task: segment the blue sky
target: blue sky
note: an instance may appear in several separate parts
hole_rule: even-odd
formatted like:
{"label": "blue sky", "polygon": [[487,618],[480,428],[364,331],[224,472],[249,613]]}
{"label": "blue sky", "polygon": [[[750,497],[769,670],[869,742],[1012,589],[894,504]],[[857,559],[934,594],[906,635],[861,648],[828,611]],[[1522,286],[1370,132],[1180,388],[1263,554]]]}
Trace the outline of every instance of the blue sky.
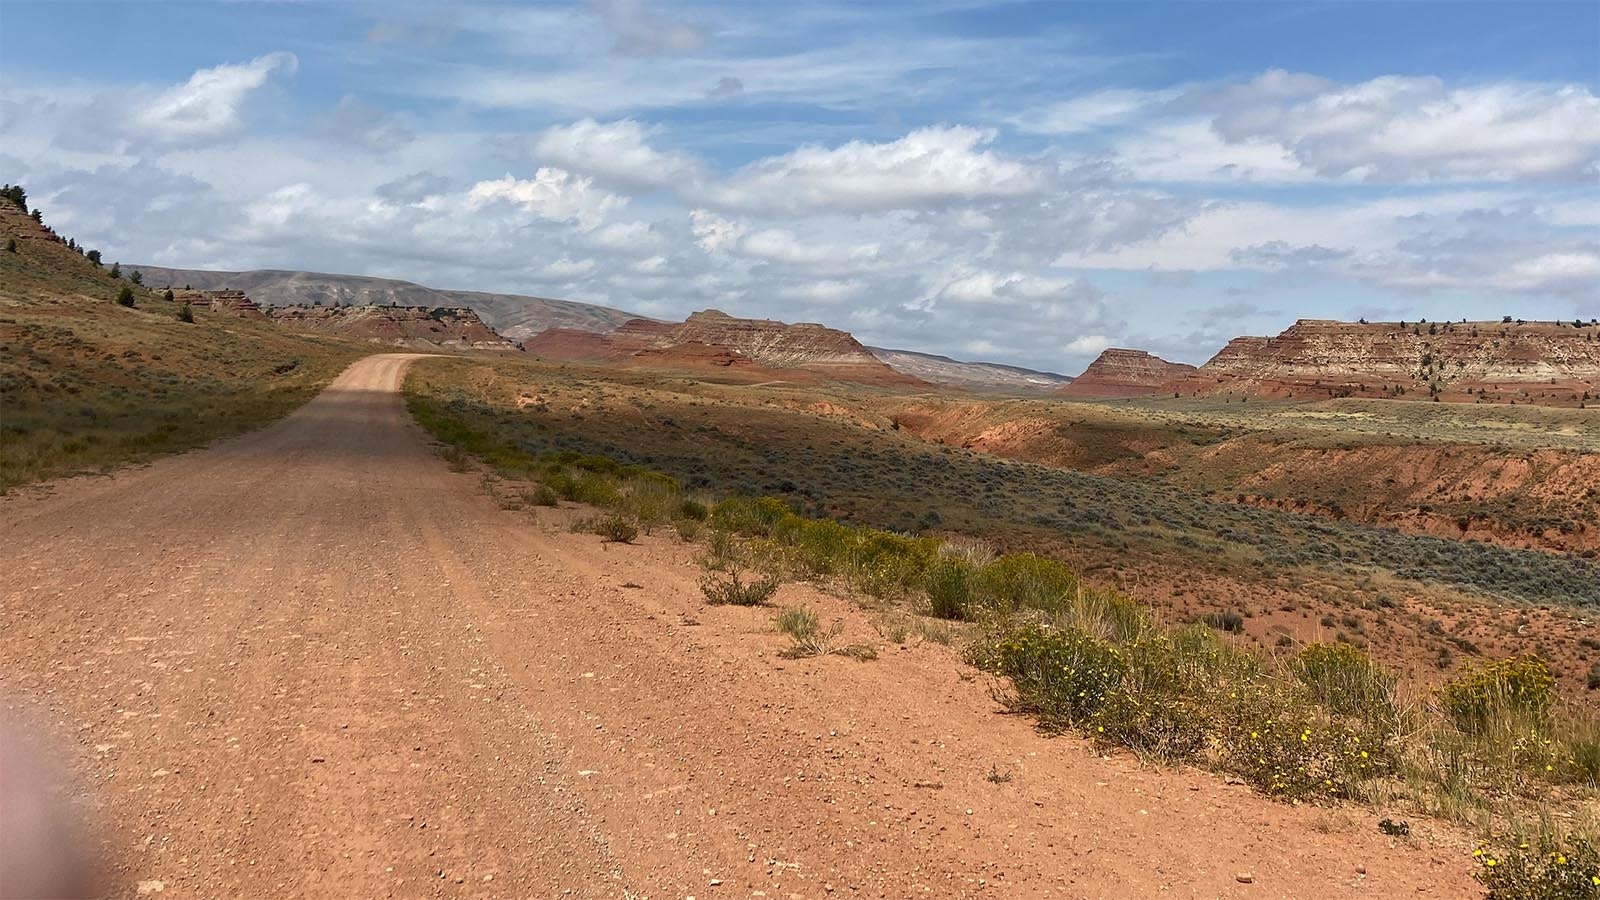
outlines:
{"label": "blue sky", "polygon": [[1600,3],[685,3],[597,0],[561,4],[7,2],[0,11],[0,169],[25,185],[56,227],[125,262],[211,268],[283,267],[400,277],[439,287],[511,291],[597,302],[664,317],[702,308],[836,325],[878,344],[1076,372],[1105,346],[1137,346],[1198,363],[1237,333],[1274,333],[1296,319],[1600,316]]}

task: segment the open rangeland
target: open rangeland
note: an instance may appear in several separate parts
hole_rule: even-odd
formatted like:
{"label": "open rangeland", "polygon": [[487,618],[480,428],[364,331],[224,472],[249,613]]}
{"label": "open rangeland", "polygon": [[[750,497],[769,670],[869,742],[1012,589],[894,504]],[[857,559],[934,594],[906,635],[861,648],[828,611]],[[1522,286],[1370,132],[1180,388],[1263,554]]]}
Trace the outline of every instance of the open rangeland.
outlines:
{"label": "open rangeland", "polygon": [[0,663],[8,714],[27,716],[68,759],[74,780],[61,799],[89,821],[103,891],[122,896],[563,896],[608,897],[1035,896],[1350,897],[1472,894],[1470,835],[1418,819],[1406,838],[1380,834],[1371,808],[1290,806],[1198,770],[1153,767],[1121,752],[1105,759],[1074,738],[1044,738],[1024,718],[999,715],[987,681],[939,642],[881,638],[859,608],[806,586],[784,585],[778,599],[842,619],[849,639],[877,645],[878,660],[781,657],[769,610],[705,605],[691,547],[661,532],[622,544],[568,532],[566,510],[505,508],[482,489],[479,475],[453,471],[407,414],[398,392],[410,356],[382,355],[359,361],[314,401],[264,431],[109,477],[72,480],[1,500],[0,566],[7,574],[0,614]]}

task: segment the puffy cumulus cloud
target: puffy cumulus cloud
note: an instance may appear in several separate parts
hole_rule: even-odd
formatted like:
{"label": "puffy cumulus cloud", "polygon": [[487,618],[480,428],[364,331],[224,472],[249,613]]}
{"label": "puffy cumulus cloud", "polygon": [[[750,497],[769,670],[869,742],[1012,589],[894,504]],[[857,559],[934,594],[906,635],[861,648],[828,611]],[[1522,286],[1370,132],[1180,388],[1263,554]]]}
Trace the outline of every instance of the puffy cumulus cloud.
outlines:
{"label": "puffy cumulus cloud", "polygon": [[997,135],[991,130],[955,126],[921,128],[895,141],[878,144],[855,140],[833,148],[808,145],[786,154],[758,160],[702,192],[706,205],[730,209],[792,215],[818,211],[866,211],[933,207],[967,200],[1024,195],[1040,188],[1041,175],[1031,167],[987,148]]}
{"label": "puffy cumulus cloud", "polygon": [[733,220],[702,209],[694,209],[689,214],[692,232],[697,244],[702,250],[711,253],[730,251],[736,247],[746,230],[743,225]]}
{"label": "puffy cumulus cloud", "polygon": [[651,8],[641,0],[590,0],[589,6],[612,37],[614,51],[625,55],[642,56],[656,56],[690,54],[701,49],[706,44],[707,34],[699,27]]}
{"label": "puffy cumulus cloud", "polygon": [[1450,86],[1440,78],[1385,76],[1346,86],[1309,75],[1271,71],[1245,84],[1228,87],[1201,101],[1215,108],[1212,126],[1228,144],[1268,143],[1284,147],[1294,158],[1323,177],[1355,177],[1371,181],[1448,181],[1452,180],[1593,179],[1600,173],[1600,100],[1586,86],[1513,83]]}
{"label": "puffy cumulus cloud", "polygon": [[868,270],[881,265],[880,246],[876,243],[848,244],[802,239],[789,229],[779,228],[753,229],[742,223],[700,210],[693,210],[690,215],[691,231],[698,246],[707,253],[726,255],[805,270],[817,275],[837,275]]}
{"label": "puffy cumulus cloud", "polygon": [[1097,356],[1112,345],[1111,339],[1105,335],[1096,334],[1092,335],[1082,335],[1069,342],[1064,349],[1068,355],[1077,356]]}
{"label": "puffy cumulus cloud", "polygon": [[936,292],[937,297],[972,303],[1002,300],[1043,301],[1068,298],[1079,285],[1071,279],[1041,277],[1015,272],[1004,274],[988,271],[963,271],[955,275]]}
{"label": "puffy cumulus cloud", "polygon": [[540,161],[585,174],[625,188],[651,188],[686,185],[701,178],[701,163],[691,155],[659,151],[650,146],[648,138],[657,131],[629,118],[603,124],[590,118],[569,124],[549,128],[534,138],[531,145],[532,154]]}
{"label": "puffy cumulus cloud", "polygon": [[591,230],[599,226],[607,213],[624,205],[627,199],[595,188],[591,179],[552,167],[540,167],[532,179],[519,180],[509,174],[502,179],[477,182],[467,192],[467,203],[470,208],[477,208],[497,202],[505,202],[549,220],[571,222],[586,230]]}
{"label": "puffy cumulus cloud", "polygon": [[298,60],[292,53],[275,51],[242,64],[224,64],[196,71],[185,83],[168,89],[136,107],[132,112],[131,125],[150,140],[176,144],[201,142],[229,137],[241,131],[243,126],[242,108],[250,95],[265,85],[274,73],[292,75],[298,67]]}

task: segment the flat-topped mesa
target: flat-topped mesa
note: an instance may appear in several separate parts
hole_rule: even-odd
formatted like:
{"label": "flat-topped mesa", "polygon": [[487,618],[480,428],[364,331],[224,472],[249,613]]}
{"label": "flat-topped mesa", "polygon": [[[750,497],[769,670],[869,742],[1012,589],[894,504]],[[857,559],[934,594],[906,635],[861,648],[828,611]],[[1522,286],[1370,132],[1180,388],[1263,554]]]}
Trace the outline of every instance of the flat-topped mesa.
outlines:
{"label": "flat-topped mesa", "polygon": [[262,310],[271,321],[293,330],[325,333],[406,347],[516,351],[518,347],[488,327],[473,310],[463,308],[388,306],[272,306]]}
{"label": "flat-topped mesa", "polygon": [[1058,396],[1084,398],[1117,398],[1147,396],[1161,393],[1170,383],[1197,371],[1195,366],[1167,361],[1142,350],[1111,348],[1102,352],[1085,370],[1082,374],[1056,392]]}
{"label": "flat-topped mesa", "polygon": [[1574,405],[1600,393],[1600,322],[1484,322],[1353,323],[1325,320],[1300,320],[1276,337],[1236,337],[1200,369],[1171,384],[1172,390],[1187,395],[1247,394],[1261,396],[1380,396]]}
{"label": "flat-topped mesa", "polygon": [[717,310],[707,310],[694,313],[672,331],[671,339],[677,342],[697,341],[703,343],[727,346],[764,365],[782,368],[794,368],[810,366],[866,366],[870,371],[886,367],[849,333],[814,323],[788,324],[774,320],[736,318]]}
{"label": "flat-topped mesa", "polygon": [[912,386],[926,386],[922,380],[892,370],[848,333],[814,323],[788,324],[774,320],[737,318],[714,309],[692,313],[682,324],[634,318],[606,335],[581,335],[563,330],[551,330],[526,341],[523,348],[544,359],[580,362],[613,362],[633,365],[702,368],[708,366],[743,372],[749,378],[786,379],[798,375],[870,384]]}

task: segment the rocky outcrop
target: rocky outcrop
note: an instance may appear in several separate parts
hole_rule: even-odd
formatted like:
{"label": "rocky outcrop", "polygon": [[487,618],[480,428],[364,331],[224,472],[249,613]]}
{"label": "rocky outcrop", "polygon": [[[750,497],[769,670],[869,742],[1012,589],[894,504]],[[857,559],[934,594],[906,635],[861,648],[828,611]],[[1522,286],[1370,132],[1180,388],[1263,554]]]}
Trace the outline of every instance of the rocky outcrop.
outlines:
{"label": "rocky outcrop", "polygon": [[608,362],[657,367],[710,367],[739,371],[751,377],[779,379],[820,379],[892,386],[926,386],[922,380],[895,371],[876,358],[848,333],[813,323],[788,324],[772,320],[735,318],[715,309],[693,313],[681,324],[634,318],[606,335],[586,335],[566,329],[553,329],[524,342],[524,349],[544,359],[580,362]]}
{"label": "rocky outcrop", "polygon": [[266,318],[281,326],[296,331],[325,333],[344,337],[419,349],[436,348],[516,351],[518,346],[491,330],[471,309],[439,307],[362,306],[278,306],[262,308]]}
{"label": "rocky outcrop", "polygon": [[1104,351],[1076,379],[1056,392],[1059,396],[1081,398],[1124,398],[1159,394],[1172,382],[1183,378],[1196,371],[1195,366],[1167,361],[1142,350],[1112,348]]}
{"label": "rocky outcrop", "polygon": [[1324,320],[1301,320],[1275,337],[1243,337],[1233,340],[1201,368],[1166,386],[1185,395],[1241,394],[1274,397],[1381,397],[1570,405],[1586,402],[1600,392],[1600,322],[1547,322],[1353,323]]}
{"label": "rocky outcrop", "polygon": [[268,318],[258,304],[242,291],[234,290],[200,290],[185,289],[173,291],[175,302],[187,304],[194,307],[237,316],[242,318],[263,319]]}

